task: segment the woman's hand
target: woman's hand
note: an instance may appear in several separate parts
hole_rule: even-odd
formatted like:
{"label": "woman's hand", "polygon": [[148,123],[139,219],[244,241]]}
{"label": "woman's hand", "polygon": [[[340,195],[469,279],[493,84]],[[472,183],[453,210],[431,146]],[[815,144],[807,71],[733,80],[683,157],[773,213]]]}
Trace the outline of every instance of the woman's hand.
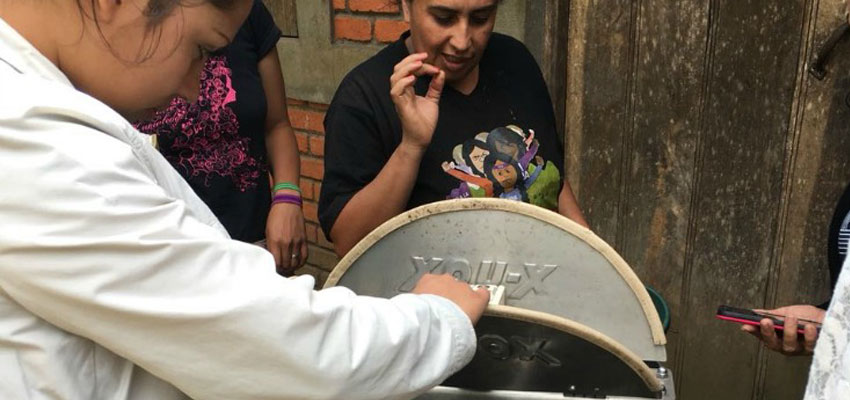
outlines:
{"label": "woman's hand", "polygon": [[771,310],[755,310],[756,312],[765,311],[772,314],[784,316],[784,329],[781,339],[776,333],[773,322],[768,318],[761,320],[759,327],[751,325],[742,325],[741,329],[762,341],[767,348],[786,355],[809,355],[813,353],[818,335],[817,327],[811,323],[804,323],[804,333],[802,338],[798,338],[797,326],[800,318],[821,323],[825,315],[825,311],[810,305],[793,305]]}
{"label": "woman's hand", "polygon": [[291,274],[305,263],[308,254],[304,218],[300,205],[285,203],[278,203],[272,205],[267,219],[266,232],[267,247],[274,257],[278,273],[287,276]]}
{"label": "woman's hand", "polygon": [[457,279],[448,274],[439,275],[429,274],[425,274],[420,279],[415,286],[411,293],[418,294],[431,294],[443,297],[457,304],[464,313],[469,317],[472,324],[475,325],[479,320],[488,304],[490,297],[489,291],[483,287],[473,290],[468,283]]}
{"label": "woman's hand", "polygon": [[[445,72],[432,65],[424,63],[428,53],[416,53],[407,57],[397,64],[390,79],[391,90],[390,94],[402,124],[402,145],[411,146],[421,150],[429,145],[437,124],[439,113],[439,101],[445,82]],[[423,75],[433,75],[428,91],[425,96],[417,96],[414,91],[414,87],[417,77]]]}

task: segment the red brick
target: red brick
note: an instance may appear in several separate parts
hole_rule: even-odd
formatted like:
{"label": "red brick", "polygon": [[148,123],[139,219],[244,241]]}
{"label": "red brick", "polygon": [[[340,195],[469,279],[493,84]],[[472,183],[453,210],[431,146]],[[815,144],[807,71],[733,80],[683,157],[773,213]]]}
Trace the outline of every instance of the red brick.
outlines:
{"label": "red brick", "polygon": [[334,18],[334,35],[335,39],[345,39],[354,41],[367,42],[371,41],[372,37],[372,30],[371,21],[367,19],[342,16],[338,16]]}
{"label": "red brick", "polygon": [[328,240],[321,229],[320,228],[317,232],[317,239],[315,243],[320,246],[328,249],[333,250],[334,248],[333,243]]}
{"label": "red brick", "polygon": [[321,180],[323,176],[323,160],[314,158],[305,157],[301,157],[300,171],[302,176],[319,180]]}
{"label": "red brick", "polygon": [[307,239],[309,243],[317,243],[318,237],[319,228],[317,224],[307,222],[305,225]]}
{"label": "red brick", "polygon": [[[333,245],[325,236],[318,224],[312,222],[308,222],[305,224],[307,233],[307,239],[310,245],[320,248],[328,250],[333,251]],[[332,262],[335,264],[338,258],[334,256]]]}
{"label": "red brick", "polygon": [[346,7],[345,0],[333,0],[333,8],[336,10],[344,10]]}
{"label": "red brick", "polygon": [[318,199],[320,198],[321,186],[321,182],[318,182],[314,184],[314,195],[316,199]]}
{"label": "red brick", "polygon": [[324,112],[320,112],[305,110],[298,108],[289,108],[289,118],[292,126],[297,129],[324,133],[323,121],[324,117]]}
{"label": "red brick", "polygon": [[310,136],[309,141],[310,153],[316,156],[322,157],[324,154],[324,137],[320,136]]}
{"label": "red brick", "polygon": [[308,153],[308,146],[309,140],[307,134],[303,132],[295,132],[295,136],[299,152],[304,154]]}
{"label": "red brick", "polygon": [[318,214],[317,203],[309,201],[305,201],[302,205],[303,212],[304,214],[305,220],[316,223],[318,223]]}
{"label": "red brick", "polygon": [[404,20],[377,19],[375,23],[375,38],[380,42],[384,42],[384,43],[397,41],[402,33],[409,29],[409,26]]}
{"label": "red brick", "polygon": [[349,10],[357,12],[366,12],[389,13],[399,13],[399,6],[394,0],[349,0]]}
{"label": "red brick", "polygon": [[299,184],[299,186],[302,192],[302,198],[308,200],[317,200],[317,198],[314,194],[314,188],[315,184],[310,180],[305,179],[301,178]]}

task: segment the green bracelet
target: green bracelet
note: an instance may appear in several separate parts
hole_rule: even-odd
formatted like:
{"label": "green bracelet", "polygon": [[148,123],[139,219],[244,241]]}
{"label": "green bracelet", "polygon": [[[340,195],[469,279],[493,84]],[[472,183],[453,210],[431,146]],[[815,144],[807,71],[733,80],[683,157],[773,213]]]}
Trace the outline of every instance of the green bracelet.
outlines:
{"label": "green bracelet", "polygon": [[274,192],[284,189],[294,190],[300,194],[301,192],[300,188],[296,185],[288,182],[282,182],[284,183],[279,183],[274,186],[273,189]]}

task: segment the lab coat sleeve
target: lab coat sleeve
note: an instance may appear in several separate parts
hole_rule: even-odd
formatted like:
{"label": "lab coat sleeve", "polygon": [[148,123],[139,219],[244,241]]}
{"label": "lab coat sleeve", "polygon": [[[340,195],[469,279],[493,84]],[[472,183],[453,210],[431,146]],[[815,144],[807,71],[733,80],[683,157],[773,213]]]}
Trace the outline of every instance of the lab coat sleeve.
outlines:
{"label": "lab coat sleeve", "polygon": [[59,121],[43,121],[45,126],[21,126],[27,132],[0,129],[0,181],[6,186],[0,193],[0,288],[26,309],[58,327],[91,340],[128,359],[196,399],[348,399],[409,398],[437,384],[466,364],[475,352],[475,335],[468,318],[454,303],[437,296],[404,294],[391,299],[361,297],[342,287],[314,292],[312,277],[288,279],[276,275],[272,256],[259,247],[227,239],[219,230],[199,221],[180,199],[168,196],[130,146],[87,126]]}

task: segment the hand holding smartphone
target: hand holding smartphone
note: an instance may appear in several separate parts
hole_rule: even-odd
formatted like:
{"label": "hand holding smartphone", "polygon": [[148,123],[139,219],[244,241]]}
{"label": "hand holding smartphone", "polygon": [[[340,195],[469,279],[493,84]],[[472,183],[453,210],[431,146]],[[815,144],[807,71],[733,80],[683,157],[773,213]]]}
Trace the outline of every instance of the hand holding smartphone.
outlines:
{"label": "hand holding smartphone", "polygon": [[[790,356],[809,355],[813,353],[821,328],[820,322],[825,318],[825,311],[814,306],[802,304],[804,305],[791,305],[771,310],[761,310],[757,311],[726,306],[719,306],[717,313],[717,318],[740,323],[742,330],[757,338],[768,349]],[[785,323],[786,315],[788,319],[796,320],[795,329],[785,330]],[[764,324],[760,322],[767,318]]]}
{"label": "hand holding smartphone", "polygon": [[[759,326],[761,321],[766,318],[771,320],[778,335],[781,335],[784,330],[784,316],[762,311],[763,312],[757,312],[751,309],[738,308],[724,305],[720,305],[715,316],[719,319],[750,325]],[[800,318],[798,318],[797,331],[801,335],[805,333],[805,325],[810,324],[814,325],[819,333],[821,328],[821,323],[816,321]]]}

